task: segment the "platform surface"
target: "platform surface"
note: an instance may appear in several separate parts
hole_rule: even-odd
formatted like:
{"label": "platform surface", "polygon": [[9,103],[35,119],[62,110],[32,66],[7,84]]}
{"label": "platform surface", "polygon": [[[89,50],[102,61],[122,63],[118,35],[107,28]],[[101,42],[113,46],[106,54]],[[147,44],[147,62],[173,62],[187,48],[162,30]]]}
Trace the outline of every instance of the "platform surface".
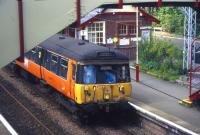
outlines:
{"label": "platform surface", "polygon": [[3,135],[11,135],[11,134],[6,128],[3,124],[4,123],[0,122],[0,134]]}
{"label": "platform surface", "polygon": [[18,135],[16,132],[7,121],[0,113],[0,135]]}
{"label": "platform surface", "polygon": [[[156,114],[157,114],[182,126],[198,133],[200,133],[200,110],[197,109],[193,107],[189,107],[183,106],[178,103],[179,99],[184,99],[188,98],[188,92],[189,94],[188,88],[179,85],[175,83],[170,82],[158,79],[149,75],[142,73],[140,73],[140,83],[138,83],[133,80],[132,81],[132,85],[133,89],[132,94],[133,99],[132,102],[141,107]],[[135,79],[135,70],[131,70],[131,75],[132,79]],[[147,86],[143,84],[147,84],[149,86]]]}

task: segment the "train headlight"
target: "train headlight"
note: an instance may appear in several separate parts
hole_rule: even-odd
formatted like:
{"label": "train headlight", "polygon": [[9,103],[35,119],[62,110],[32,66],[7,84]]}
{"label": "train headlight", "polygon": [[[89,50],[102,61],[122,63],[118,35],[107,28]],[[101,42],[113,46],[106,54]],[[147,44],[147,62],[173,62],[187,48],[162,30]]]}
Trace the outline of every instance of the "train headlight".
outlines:
{"label": "train headlight", "polygon": [[125,89],[124,86],[120,86],[119,88],[119,92],[123,93],[124,94],[125,93]]}
{"label": "train headlight", "polygon": [[96,91],[96,86],[93,86],[93,90]]}
{"label": "train headlight", "polygon": [[84,91],[87,96],[91,96],[91,93],[89,91],[89,87],[87,86],[85,86]]}
{"label": "train headlight", "polygon": [[104,99],[109,100],[110,99],[110,95],[109,94],[105,94],[104,97]]}
{"label": "train headlight", "polygon": [[84,91],[89,91],[89,87],[87,86],[85,86],[84,89]]}

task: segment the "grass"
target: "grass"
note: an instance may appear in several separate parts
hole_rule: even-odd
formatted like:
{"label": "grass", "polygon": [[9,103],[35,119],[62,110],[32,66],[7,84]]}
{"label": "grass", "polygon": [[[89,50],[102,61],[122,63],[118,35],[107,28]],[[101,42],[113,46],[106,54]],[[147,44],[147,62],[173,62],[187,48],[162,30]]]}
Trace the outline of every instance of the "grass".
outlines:
{"label": "grass", "polygon": [[168,81],[174,81],[180,78],[180,75],[168,72],[162,72],[158,70],[152,70],[154,69],[150,70],[147,70],[145,67],[141,66],[140,67],[140,71],[141,71],[150,75],[158,78],[161,79]]}

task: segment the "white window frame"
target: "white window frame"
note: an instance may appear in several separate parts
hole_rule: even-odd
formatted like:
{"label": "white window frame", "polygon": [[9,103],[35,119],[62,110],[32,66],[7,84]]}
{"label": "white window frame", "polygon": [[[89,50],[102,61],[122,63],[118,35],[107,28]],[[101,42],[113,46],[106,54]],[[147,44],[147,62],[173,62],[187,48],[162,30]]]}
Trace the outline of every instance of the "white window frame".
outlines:
{"label": "white window frame", "polygon": [[[128,35],[128,25],[126,24],[119,24],[119,35],[125,36],[123,35]],[[122,29],[120,27],[123,25],[127,28],[123,29],[123,31],[126,30],[126,33],[120,33]]]}
{"label": "white window frame", "polygon": [[136,35],[136,25],[132,24],[133,25],[129,25],[129,27],[133,26],[134,27],[133,31],[135,32],[133,33],[131,33],[131,28],[129,29],[130,31],[130,35]]}
{"label": "white window frame", "polygon": [[[88,40],[89,40],[89,34],[95,34],[95,41],[93,43],[97,44],[98,43],[97,40],[97,33],[101,33],[102,32],[103,33],[103,37],[101,38],[103,38],[103,42],[101,43],[105,44],[106,43],[105,34],[105,30],[106,32],[105,27],[105,21],[98,21],[91,24],[93,24],[102,23],[103,25],[103,30],[101,31],[96,31],[96,29],[95,27],[95,31],[89,31],[89,27],[86,27],[86,30],[87,34],[86,35],[88,36],[84,37]],[[91,40],[90,39],[90,41],[91,41]],[[99,42],[99,44],[100,44],[100,43]]]}

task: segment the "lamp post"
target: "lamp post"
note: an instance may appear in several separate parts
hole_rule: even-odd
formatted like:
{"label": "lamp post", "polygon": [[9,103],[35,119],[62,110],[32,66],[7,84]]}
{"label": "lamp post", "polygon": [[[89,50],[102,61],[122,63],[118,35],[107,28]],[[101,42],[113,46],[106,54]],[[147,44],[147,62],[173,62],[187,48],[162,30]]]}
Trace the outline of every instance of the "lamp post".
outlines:
{"label": "lamp post", "polygon": [[137,14],[139,14],[138,7],[136,7],[136,40],[137,38],[136,43],[136,82],[139,82],[139,58],[138,58],[139,44],[138,38],[139,32],[139,28],[138,19],[139,15]]}

